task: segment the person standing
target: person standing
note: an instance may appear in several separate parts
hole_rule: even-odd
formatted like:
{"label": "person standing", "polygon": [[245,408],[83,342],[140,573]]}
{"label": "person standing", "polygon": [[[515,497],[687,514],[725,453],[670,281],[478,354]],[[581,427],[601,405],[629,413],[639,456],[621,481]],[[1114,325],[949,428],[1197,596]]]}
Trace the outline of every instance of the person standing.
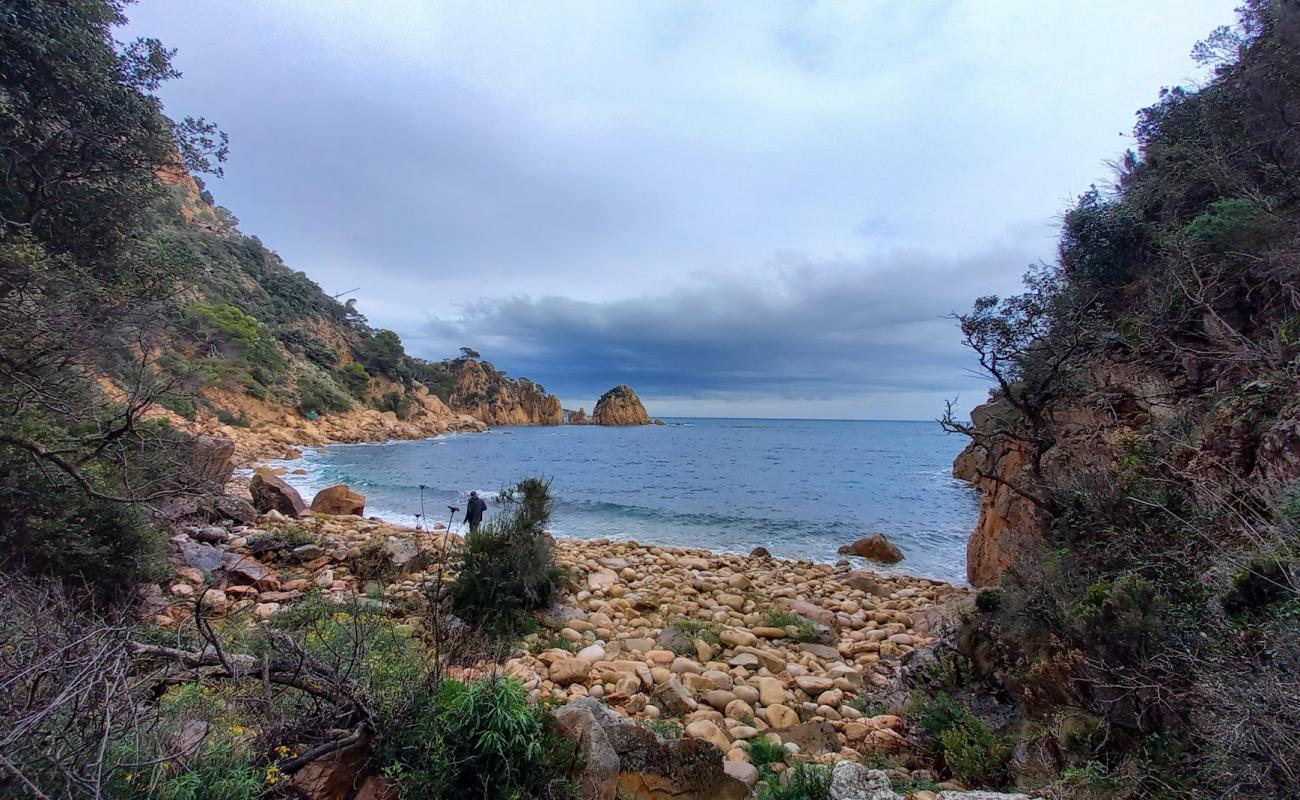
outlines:
{"label": "person standing", "polygon": [[465,519],[468,524],[470,533],[477,532],[487,509],[487,505],[485,501],[479,497],[476,491],[471,490],[465,514]]}

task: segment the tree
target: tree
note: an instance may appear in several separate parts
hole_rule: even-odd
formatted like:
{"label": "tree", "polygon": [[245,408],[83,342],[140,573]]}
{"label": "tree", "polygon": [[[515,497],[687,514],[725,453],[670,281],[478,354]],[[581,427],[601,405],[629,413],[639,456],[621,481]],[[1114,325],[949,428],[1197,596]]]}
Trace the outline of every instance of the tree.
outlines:
{"label": "tree", "polygon": [[481,357],[480,353],[476,350],[470,347],[461,347],[459,349],[462,359],[477,359]]}
{"label": "tree", "polygon": [[157,40],[143,39],[118,48],[111,32],[125,21],[123,0],[32,0],[6,4],[0,27],[0,211],[0,461],[10,486],[0,510],[6,542],[35,540],[33,526],[56,535],[61,521],[24,514],[24,508],[66,508],[70,514],[94,514],[97,504],[156,504],[195,490],[198,477],[189,471],[188,437],[162,424],[141,424],[148,409],[180,388],[153,363],[164,337],[159,323],[171,313],[181,268],[149,234],[156,203],[167,191],[159,173],[191,169],[215,171],[226,155],[225,136],[204,120],[169,121],[152,91],[176,74],[167,51]]}

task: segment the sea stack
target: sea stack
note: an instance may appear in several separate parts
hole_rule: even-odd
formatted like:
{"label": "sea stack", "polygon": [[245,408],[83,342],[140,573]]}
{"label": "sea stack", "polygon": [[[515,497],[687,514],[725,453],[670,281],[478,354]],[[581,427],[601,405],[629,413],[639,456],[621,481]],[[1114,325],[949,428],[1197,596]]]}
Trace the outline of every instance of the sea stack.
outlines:
{"label": "sea stack", "polygon": [[619,385],[606,392],[598,401],[591,415],[591,424],[612,426],[645,425],[651,424],[651,419],[635,391],[628,385]]}

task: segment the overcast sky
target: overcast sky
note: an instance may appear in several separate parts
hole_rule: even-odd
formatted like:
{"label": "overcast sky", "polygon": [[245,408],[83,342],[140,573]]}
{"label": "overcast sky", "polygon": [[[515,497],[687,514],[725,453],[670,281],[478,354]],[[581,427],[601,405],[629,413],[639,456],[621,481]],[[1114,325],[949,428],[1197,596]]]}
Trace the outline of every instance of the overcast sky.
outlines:
{"label": "overcast sky", "polygon": [[1187,55],[1196,39],[1231,19],[1236,0],[1010,0],[855,2],[434,2],[430,0],[140,0],[127,35],[156,36],[175,49],[183,77],[162,91],[169,113],[206,115],[231,135],[226,177],[208,185],[252,233],[332,293],[351,290],[373,325],[398,330],[411,353],[440,359],[469,344],[507,371],[543,382],[570,407],[591,406],[602,390],[626,381],[639,390],[652,414],[932,419],[955,394],[966,408],[986,393],[945,314],[967,308],[976,295],[1014,290],[1027,263],[1053,257],[1058,216],[1129,145],[1134,113],[1164,85],[1194,82],[1201,74]]}

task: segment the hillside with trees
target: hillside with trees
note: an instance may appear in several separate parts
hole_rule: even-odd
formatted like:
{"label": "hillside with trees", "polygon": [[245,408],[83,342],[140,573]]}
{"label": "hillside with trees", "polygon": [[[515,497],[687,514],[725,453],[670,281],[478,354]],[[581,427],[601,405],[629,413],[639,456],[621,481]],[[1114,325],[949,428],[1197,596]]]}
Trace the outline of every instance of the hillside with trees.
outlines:
{"label": "hillside with trees", "polygon": [[1300,777],[1300,377],[1300,5],[1290,0],[1249,0],[1236,28],[1217,30],[1193,52],[1214,74],[1200,89],[1169,88],[1137,116],[1134,147],[1118,165],[1113,186],[1091,190],[1065,215],[1058,263],[1030,271],[1022,296],[984,298],[959,319],[963,336],[996,388],[969,424],[949,414],[945,426],[972,438],[954,470],[983,491],[981,521],[970,543],[971,582],[985,587],[960,639],[957,675],[944,697],[964,697],[1003,737],[985,753],[1007,781],[1028,785],[1064,777],[1071,797],[1294,797]]}

